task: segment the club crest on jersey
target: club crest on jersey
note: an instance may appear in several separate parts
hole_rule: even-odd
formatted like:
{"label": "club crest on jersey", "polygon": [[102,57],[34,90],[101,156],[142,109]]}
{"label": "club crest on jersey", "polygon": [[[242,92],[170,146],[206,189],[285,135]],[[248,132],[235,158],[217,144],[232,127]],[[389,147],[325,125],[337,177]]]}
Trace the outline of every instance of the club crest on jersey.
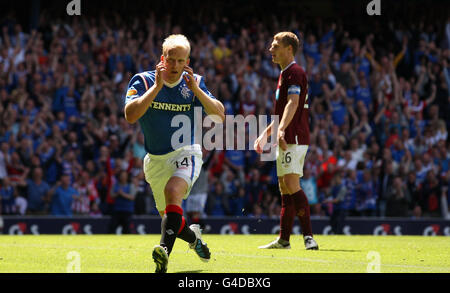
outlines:
{"label": "club crest on jersey", "polygon": [[185,85],[181,87],[180,90],[181,94],[184,99],[188,99],[186,98],[190,97],[190,92],[191,92],[189,88]]}

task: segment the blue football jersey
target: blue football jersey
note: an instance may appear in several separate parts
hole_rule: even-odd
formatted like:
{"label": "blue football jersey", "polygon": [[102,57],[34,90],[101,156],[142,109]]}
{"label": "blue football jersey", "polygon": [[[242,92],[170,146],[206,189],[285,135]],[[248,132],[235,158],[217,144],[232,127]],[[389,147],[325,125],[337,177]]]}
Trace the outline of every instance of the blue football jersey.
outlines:
{"label": "blue football jersey", "polygon": [[[171,127],[173,117],[182,114],[190,119],[191,135],[190,141],[182,141],[183,145],[193,145],[195,136],[194,113],[195,107],[201,107],[203,114],[204,112],[203,105],[188,87],[184,79],[182,77],[180,81],[172,85],[165,84],[155,98],[150,106],[145,113],[139,120],[140,126],[145,138],[145,148],[147,152],[153,155],[161,155],[166,154],[175,150],[171,142],[173,134],[179,129],[186,126]],[[149,71],[137,74],[130,81],[124,103],[125,105],[129,102],[143,95],[149,88],[153,86],[155,79],[155,71]],[[216,98],[207,90],[203,77],[199,75],[194,74],[200,88],[213,99]]]}

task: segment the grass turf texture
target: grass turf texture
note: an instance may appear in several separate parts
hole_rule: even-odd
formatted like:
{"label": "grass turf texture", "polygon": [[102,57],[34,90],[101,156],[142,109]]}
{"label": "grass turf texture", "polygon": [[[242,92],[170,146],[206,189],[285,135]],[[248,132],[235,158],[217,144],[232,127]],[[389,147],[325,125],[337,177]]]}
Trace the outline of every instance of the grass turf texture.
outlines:
{"label": "grass turf texture", "polygon": [[[450,273],[450,242],[448,237],[378,236],[315,236],[320,248],[318,251],[305,251],[301,235],[291,236],[291,250],[261,250],[256,247],[266,244],[274,239],[275,235],[207,235],[203,237],[211,250],[212,256],[209,263],[203,263],[184,241],[177,239],[169,260],[168,273],[366,273],[370,262],[374,260],[369,252],[374,251],[380,254],[380,272],[385,273]],[[133,236],[99,235],[53,236],[42,235],[38,236],[0,236],[0,273],[66,273],[75,259],[69,252],[75,251],[80,255],[80,273],[153,273],[155,268],[151,255],[153,246],[159,243],[159,235]]]}

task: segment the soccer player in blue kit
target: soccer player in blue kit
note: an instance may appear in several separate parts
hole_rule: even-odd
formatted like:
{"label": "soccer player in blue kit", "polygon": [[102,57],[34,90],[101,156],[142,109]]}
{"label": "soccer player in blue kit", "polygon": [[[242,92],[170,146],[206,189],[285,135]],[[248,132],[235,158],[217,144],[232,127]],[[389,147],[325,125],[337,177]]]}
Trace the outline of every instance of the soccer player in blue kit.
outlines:
{"label": "soccer player in blue kit", "polygon": [[[200,173],[202,164],[202,155],[201,146],[195,141],[194,108],[199,107],[216,122],[222,123],[225,118],[223,105],[207,89],[203,77],[195,74],[189,66],[190,44],[186,37],[178,34],[167,37],[163,43],[161,61],[156,65],[156,70],[144,72],[137,74],[131,79],[126,96],[124,112],[126,120],[130,123],[139,122],[145,138],[145,148],[147,152],[143,166],[146,180],[150,185],[152,189],[157,208],[162,218],[160,244],[154,247],[152,256],[156,266],[155,273],[163,273],[167,271],[169,257],[177,237],[189,243],[189,247],[195,251],[202,261],[207,262],[210,258],[210,253],[206,244],[202,239],[199,225],[192,225],[188,227],[183,216],[182,201],[188,197],[190,190]],[[174,148],[172,137],[178,129],[172,126],[172,119],[179,115],[184,115],[189,118],[191,130],[191,136],[188,141],[183,141],[183,146]]]}

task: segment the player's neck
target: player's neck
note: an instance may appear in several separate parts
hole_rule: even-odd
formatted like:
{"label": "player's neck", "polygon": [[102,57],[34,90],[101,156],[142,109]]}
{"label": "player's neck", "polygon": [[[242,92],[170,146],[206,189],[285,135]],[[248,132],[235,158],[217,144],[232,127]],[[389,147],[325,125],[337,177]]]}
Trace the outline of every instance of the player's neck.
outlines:
{"label": "player's neck", "polygon": [[163,75],[163,81],[166,83],[171,84],[176,83],[179,79],[180,78],[174,79],[165,78]]}
{"label": "player's neck", "polygon": [[284,60],[281,62],[279,64],[281,68],[281,70],[285,70],[291,63],[295,61],[294,56],[290,57],[285,60]]}
{"label": "player's neck", "polygon": [[163,80],[166,85],[173,85],[179,82],[180,80],[181,82],[181,74],[179,77],[170,79],[163,74]]}

